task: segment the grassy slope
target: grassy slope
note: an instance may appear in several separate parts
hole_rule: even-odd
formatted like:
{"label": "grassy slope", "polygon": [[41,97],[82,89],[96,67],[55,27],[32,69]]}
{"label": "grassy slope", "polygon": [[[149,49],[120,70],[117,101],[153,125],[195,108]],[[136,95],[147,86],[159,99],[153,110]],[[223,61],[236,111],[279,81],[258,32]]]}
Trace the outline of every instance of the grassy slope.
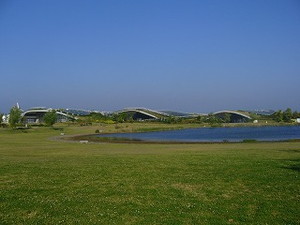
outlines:
{"label": "grassy slope", "polygon": [[[55,131],[48,128],[37,128],[25,133],[0,129],[0,224],[195,224],[299,224],[299,199],[300,181],[299,177],[300,143],[275,143],[221,144],[174,145],[124,144],[82,144],[51,141],[49,137],[59,135],[60,131]],[[95,127],[86,127],[78,128],[70,127],[63,131],[69,134],[94,132]],[[113,131],[114,127],[105,127],[105,131]],[[125,125],[124,129],[137,129]]]}

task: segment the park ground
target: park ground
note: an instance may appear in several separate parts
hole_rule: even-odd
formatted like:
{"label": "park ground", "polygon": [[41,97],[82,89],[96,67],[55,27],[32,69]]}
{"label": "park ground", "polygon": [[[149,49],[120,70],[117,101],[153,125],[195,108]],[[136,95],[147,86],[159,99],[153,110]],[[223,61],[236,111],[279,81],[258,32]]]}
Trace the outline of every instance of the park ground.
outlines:
{"label": "park ground", "polygon": [[52,138],[63,133],[67,135],[94,133],[96,129],[105,132],[117,132],[155,130],[160,128],[169,129],[184,128],[184,125],[129,124],[106,125],[92,126],[67,126],[57,125],[53,128],[39,127],[26,130],[12,130],[8,128],[0,128],[0,224],[300,224],[299,216],[300,208],[300,142],[258,143],[188,144],[147,144],[95,143],[81,144],[77,142],[59,141]]}

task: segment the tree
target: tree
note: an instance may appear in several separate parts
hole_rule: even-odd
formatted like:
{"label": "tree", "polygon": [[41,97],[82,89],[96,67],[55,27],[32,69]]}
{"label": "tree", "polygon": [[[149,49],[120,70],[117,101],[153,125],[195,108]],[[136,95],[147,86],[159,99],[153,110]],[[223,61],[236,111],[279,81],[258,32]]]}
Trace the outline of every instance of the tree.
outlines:
{"label": "tree", "polygon": [[291,122],[291,121],[293,114],[291,109],[289,108],[287,108],[283,113],[283,120],[286,122]]}
{"label": "tree", "polygon": [[118,123],[123,123],[126,119],[127,115],[126,117],[126,113],[116,113],[118,114],[114,114],[112,118],[113,120],[114,121]]}
{"label": "tree", "polygon": [[47,126],[51,126],[55,124],[57,120],[57,115],[55,111],[56,110],[53,110],[48,112],[44,115],[43,119],[45,123]]}
{"label": "tree", "polygon": [[283,112],[280,110],[276,111],[276,112],[272,114],[273,119],[277,122],[282,122],[283,120]]}
{"label": "tree", "polygon": [[196,117],[196,121],[199,123],[203,123],[207,122],[207,116],[203,115],[200,115]]}
{"label": "tree", "polygon": [[231,121],[231,115],[228,113],[224,113],[223,117],[222,118],[223,122],[226,123],[230,123]]}
{"label": "tree", "polygon": [[299,113],[296,111],[294,111],[293,114],[293,119],[296,119],[300,117],[300,113]]}
{"label": "tree", "polygon": [[9,118],[9,125],[13,128],[15,128],[20,121],[21,119],[21,111],[17,106],[13,106],[10,111]]}
{"label": "tree", "polygon": [[211,124],[212,125],[218,124],[222,123],[222,120],[218,117],[212,114],[209,114],[207,117],[207,122]]}

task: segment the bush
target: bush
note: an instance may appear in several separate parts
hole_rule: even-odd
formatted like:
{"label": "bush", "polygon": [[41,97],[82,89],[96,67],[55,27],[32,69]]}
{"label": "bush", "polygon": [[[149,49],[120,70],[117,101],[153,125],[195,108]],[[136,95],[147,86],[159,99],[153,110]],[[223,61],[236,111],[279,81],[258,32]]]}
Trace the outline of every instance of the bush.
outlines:
{"label": "bush", "polygon": [[52,129],[62,131],[65,129],[61,127],[57,127]]}
{"label": "bush", "polygon": [[8,124],[1,123],[0,126],[0,127],[4,128],[8,128]]}
{"label": "bush", "polygon": [[119,129],[123,127],[122,126],[116,125],[115,124],[115,129]]}
{"label": "bush", "polygon": [[46,113],[43,118],[44,121],[47,126],[52,126],[56,123],[57,119],[57,115],[55,111],[53,110],[51,111]]}
{"label": "bush", "polygon": [[246,143],[254,143],[258,141],[254,139],[253,139],[245,139],[241,142]]}

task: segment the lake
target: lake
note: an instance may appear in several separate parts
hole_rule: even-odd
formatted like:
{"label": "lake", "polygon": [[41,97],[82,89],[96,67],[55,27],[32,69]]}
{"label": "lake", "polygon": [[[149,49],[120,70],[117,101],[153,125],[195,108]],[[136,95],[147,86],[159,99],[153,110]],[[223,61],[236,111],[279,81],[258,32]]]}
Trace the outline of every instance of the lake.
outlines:
{"label": "lake", "polygon": [[177,130],[163,131],[150,132],[140,133],[127,133],[107,134],[95,135],[99,137],[120,138],[120,139],[156,142],[222,142],[226,141],[231,142],[240,142],[244,140],[271,141],[281,141],[293,139],[300,139],[300,126],[267,126],[265,127],[238,127],[226,128],[222,127],[214,128],[198,128]]}

